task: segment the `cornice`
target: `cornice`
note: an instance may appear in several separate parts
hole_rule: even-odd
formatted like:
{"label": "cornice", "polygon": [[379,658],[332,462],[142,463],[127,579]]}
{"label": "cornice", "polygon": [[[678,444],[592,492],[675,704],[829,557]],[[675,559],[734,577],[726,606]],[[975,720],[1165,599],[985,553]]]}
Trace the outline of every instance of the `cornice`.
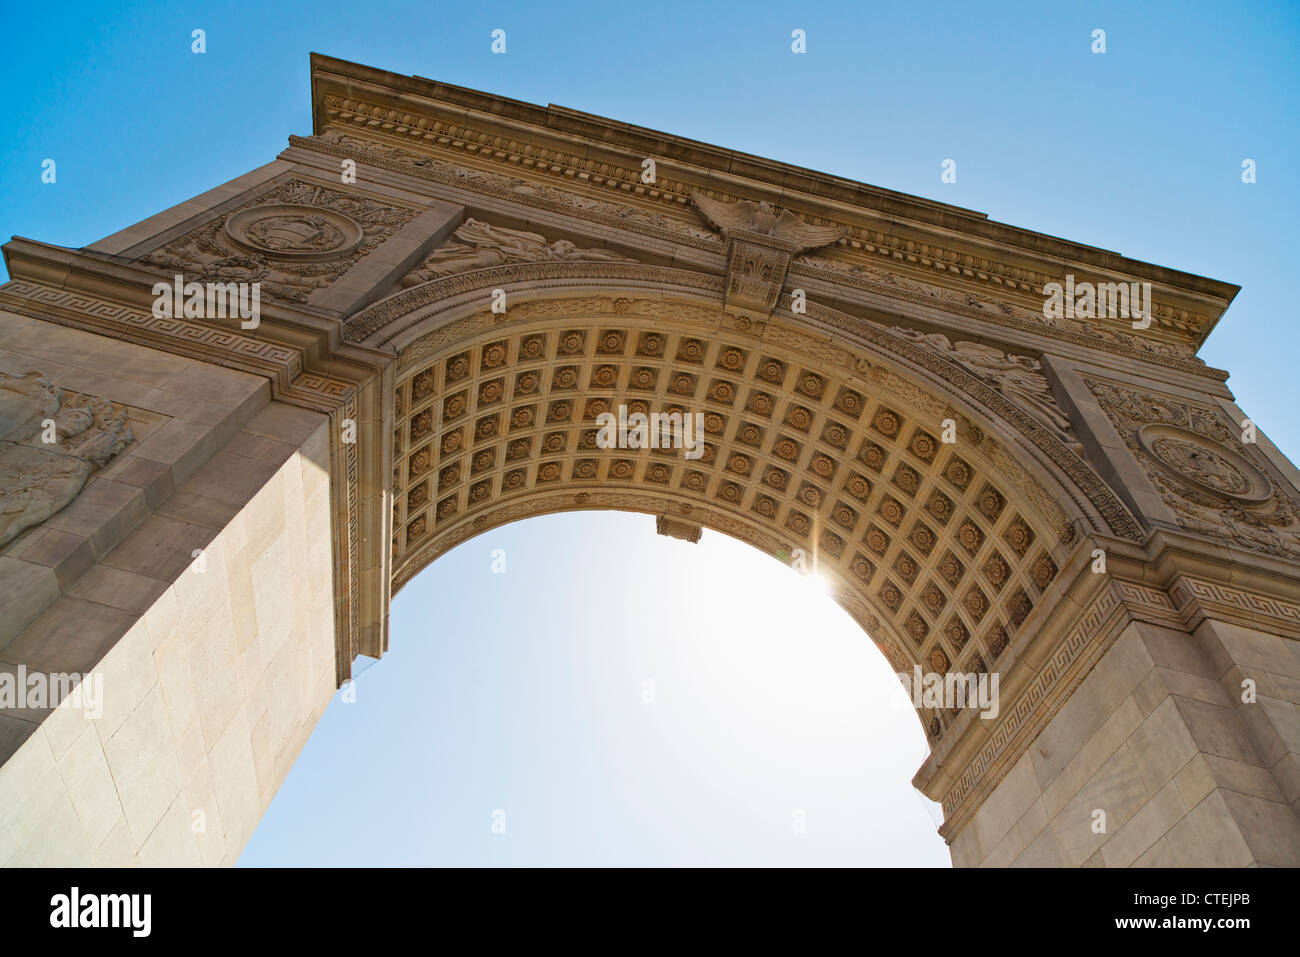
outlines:
{"label": "cornice", "polygon": [[[1043,281],[1058,280],[1066,272],[1151,282],[1186,301],[1188,308],[1168,306],[1166,317],[1173,327],[1184,324],[1196,345],[1202,341],[1237,292],[1238,286],[1131,259],[1103,250],[988,220],[987,215],[555,106],[542,107],[416,77],[407,77],[313,54],[312,73],[314,130],[318,133],[331,127],[393,138],[596,187],[618,189],[624,196],[681,209],[691,188],[719,189],[719,197],[776,200],[816,225],[848,225],[852,230],[843,248],[888,249],[891,258],[913,261],[975,280],[1039,295]],[[653,187],[640,184],[640,160],[654,156],[661,169]],[[1002,251],[1025,262],[1010,264],[991,250]],[[973,245],[963,250],[947,248],[956,239]],[[1190,304],[1199,302],[1206,312],[1198,316]]]}
{"label": "cornice", "polygon": [[[1006,311],[985,309],[958,300],[969,297],[963,288],[951,284],[951,280],[993,286],[1002,293],[1035,293],[1053,276],[923,243],[900,236],[840,223],[850,234],[835,244],[836,250],[857,250],[842,260],[825,260],[825,266],[798,259],[790,266],[790,274],[925,306],[987,323],[1224,382],[1229,374],[1193,358],[1177,358],[1174,344],[1121,331],[1127,324],[1115,321],[1113,329],[1097,324],[1110,338],[1083,333],[1016,315],[1027,308],[1019,304]],[[685,182],[671,184],[681,192],[670,200],[672,207],[659,214],[627,205],[632,197],[667,196],[668,183],[661,177],[661,190],[635,185],[606,166],[595,172],[532,159],[494,148],[482,150],[467,141],[438,134],[431,139],[438,148],[462,150],[498,165],[480,177],[458,175],[452,161],[425,162],[429,145],[418,128],[380,124],[381,131],[399,136],[403,130],[420,142],[421,151],[385,144],[365,125],[350,132],[367,141],[369,149],[324,138],[290,137],[291,147],[359,161],[370,166],[619,229],[725,256],[727,246],[721,240],[694,234],[684,214],[691,185]],[[848,270],[856,266],[869,270],[878,259],[889,260],[891,270],[957,299],[917,292],[854,275]],[[524,192],[490,180],[493,175],[515,178],[528,168],[537,176],[558,178],[568,198]],[[1183,333],[1208,320],[1158,303],[1153,314],[1153,326]],[[618,191],[608,205],[620,204],[623,215],[575,201],[577,185]],[[709,188],[700,192],[728,203],[743,198],[738,194]],[[831,219],[803,216],[812,225],[838,225]],[[672,229],[648,220],[655,216],[680,224]],[[926,282],[937,274],[950,281],[946,286]],[[625,212],[630,208],[644,216],[630,218]],[[836,261],[845,262],[846,269],[829,268]]]}
{"label": "cornice", "polygon": [[[529,195],[480,179],[458,176],[453,170],[419,163],[423,154],[409,150],[406,145],[389,147],[392,151],[407,152],[410,158],[404,161],[380,152],[386,146],[371,135],[366,137],[371,145],[369,149],[356,149],[320,136],[309,138],[290,135],[289,145],[337,157],[358,159],[371,166],[413,176],[426,181],[469,189],[478,193],[576,217],[594,223],[626,229],[632,226],[638,233],[722,255],[726,246],[706,228],[688,229],[695,219],[694,213],[684,209],[667,211],[663,214],[679,227],[672,229],[641,220],[631,220],[625,215],[580,206],[544,195]],[[502,155],[511,166],[499,171],[508,176],[531,167],[541,174],[561,175],[565,190],[571,190],[575,182],[595,186],[605,185],[622,191],[617,200],[620,208],[626,212],[630,197],[650,195],[644,188],[622,189],[616,180],[602,181],[600,176],[564,177],[565,168],[548,169],[548,164],[535,162],[512,162],[508,154]],[[361,136],[371,131],[361,129],[348,132]],[[456,142],[448,138],[447,146],[456,147]],[[466,149],[472,155],[479,151]],[[490,152],[480,155],[491,157]]]}

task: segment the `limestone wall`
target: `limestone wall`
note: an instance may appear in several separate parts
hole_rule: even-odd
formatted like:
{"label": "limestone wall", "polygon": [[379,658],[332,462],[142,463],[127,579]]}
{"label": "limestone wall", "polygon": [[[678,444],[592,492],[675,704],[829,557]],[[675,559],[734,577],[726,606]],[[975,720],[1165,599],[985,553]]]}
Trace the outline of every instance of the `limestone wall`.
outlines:
{"label": "limestone wall", "polygon": [[0,709],[0,865],[233,864],[335,690],[335,665],[327,417],[272,400],[266,379],[19,316],[0,312],[0,370],[40,369],[60,387],[113,400],[129,408],[136,440],[90,480],[73,504],[0,549],[0,671],[94,672],[102,677],[103,708],[97,719],[75,709]]}
{"label": "limestone wall", "polygon": [[[1131,622],[950,845],[955,866],[1300,866],[1300,780],[1295,771],[1300,750],[1300,642],[1209,619],[1190,633],[1143,622]],[[1247,673],[1257,681],[1257,701],[1243,704],[1241,678]],[[1097,810],[1105,812],[1104,831],[1095,828]]]}

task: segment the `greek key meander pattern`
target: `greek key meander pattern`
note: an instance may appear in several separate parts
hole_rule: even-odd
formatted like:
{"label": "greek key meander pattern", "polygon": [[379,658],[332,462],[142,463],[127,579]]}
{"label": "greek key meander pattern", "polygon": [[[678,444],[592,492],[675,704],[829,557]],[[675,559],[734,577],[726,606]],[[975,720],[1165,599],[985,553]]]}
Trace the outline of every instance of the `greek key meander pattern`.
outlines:
{"label": "greek key meander pattern", "polygon": [[1009,765],[996,775],[988,773],[1001,756],[1010,749],[1017,734],[1032,715],[1041,728],[1050,720],[1051,713],[1038,713],[1039,705],[1055,693],[1062,677],[1097,637],[1113,610],[1123,604],[1136,619],[1149,612],[1157,622],[1189,625],[1195,613],[1213,605],[1241,611],[1251,627],[1300,632],[1300,604],[1219,583],[1180,576],[1169,591],[1131,581],[1113,579],[1107,589],[1095,600],[1029,687],[1025,690],[943,800],[945,819],[953,822],[964,800],[972,795],[977,786],[987,793],[1004,777]]}
{"label": "greek key meander pattern", "polygon": [[[139,331],[145,344],[215,361],[218,356],[191,348],[175,348],[179,345],[215,350],[222,356],[280,367],[296,393],[320,397],[325,408],[337,407],[343,401],[342,417],[356,419],[356,391],[353,384],[318,372],[302,372],[302,353],[266,340],[181,319],[160,319],[140,310],[78,293],[50,288],[16,279],[0,288],[5,306],[40,319],[49,317],[40,307],[61,309],[80,317],[92,317],[96,322],[87,324],[108,334],[129,340],[123,331]],[[360,551],[357,450],[355,444],[344,446],[346,488],[333,484],[332,495],[341,502],[342,514],[338,516],[339,526],[347,530],[346,536],[334,535],[338,572],[348,592],[347,635],[340,635],[341,646],[356,655],[359,630],[360,587],[356,564]],[[271,369],[246,366],[249,371],[272,374]],[[340,429],[332,431],[331,444],[336,443]]]}
{"label": "greek key meander pattern", "polygon": [[137,330],[148,333],[146,344],[151,335],[190,345],[208,347],[214,351],[207,358],[214,359],[219,354],[241,359],[257,360],[283,368],[287,379],[296,389],[332,400],[341,399],[355,389],[351,383],[313,371],[303,372],[301,351],[269,341],[180,319],[158,319],[141,310],[78,293],[54,289],[20,280],[12,280],[0,288],[7,306],[37,318],[43,318],[40,310],[24,305],[23,301],[54,307],[98,320],[106,332]]}
{"label": "greek key meander pattern", "polygon": [[1118,595],[1125,603],[1132,607],[1142,607],[1165,613],[1175,612],[1175,606],[1168,593],[1159,589],[1133,582],[1121,580],[1115,580],[1115,587]]}
{"label": "greek key meander pattern", "polygon": [[945,819],[950,821],[962,801],[976,786],[996,759],[1007,750],[1016,735],[1031,717],[1042,719],[1041,704],[1054,692],[1066,673],[1100,632],[1109,615],[1122,604],[1115,590],[1107,588],[1092,604],[1056,649],[1051,658],[996,726],[990,739],[967,765],[956,783],[942,801]]}
{"label": "greek key meander pattern", "polygon": [[[258,359],[286,367],[292,379],[301,372],[301,354],[296,350],[285,348],[270,341],[177,318],[158,318],[147,312],[80,293],[54,289],[21,280],[12,280],[0,289],[5,294],[32,302],[67,310],[83,317],[89,317],[122,330],[137,330],[153,335],[249,359]],[[32,316],[40,317],[37,311]]]}
{"label": "greek key meander pattern", "polygon": [[1294,626],[1300,626],[1300,604],[1217,583],[1182,577],[1173,589],[1174,595],[1180,599],[1180,606],[1185,607],[1191,603],[1211,603],[1237,609],[1252,616],[1261,616]]}
{"label": "greek key meander pattern", "polygon": [[[341,572],[348,583],[349,606],[348,623],[349,627],[347,639],[351,655],[350,661],[358,655],[360,632],[360,554],[359,469],[357,442],[342,442],[346,465],[346,521],[348,550]],[[353,391],[347,398],[342,411],[342,417],[355,422],[357,413],[357,396]],[[336,427],[334,431],[337,436],[342,430]]]}

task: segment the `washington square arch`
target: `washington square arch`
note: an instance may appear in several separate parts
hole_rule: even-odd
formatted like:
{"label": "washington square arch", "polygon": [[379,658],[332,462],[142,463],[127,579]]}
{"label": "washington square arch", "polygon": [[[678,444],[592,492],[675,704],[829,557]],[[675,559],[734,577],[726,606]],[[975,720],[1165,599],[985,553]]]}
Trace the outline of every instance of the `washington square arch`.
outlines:
{"label": "washington square arch", "polygon": [[[0,584],[0,689],[47,692],[0,711],[0,864],[233,864],[355,658],[385,654],[390,598],[436,558],[471,537],[525,517],[587,508],[653,515],[661,533],[691,540],[712,529],[787,562],[805,558],[833,581],[834,595],[898,673],[999,677],[997,717],[918,695],[929,753],[913,784],[943,807],[942,833],[956,865],[1300,865],[1300,475],[1234,403],[1223,372],[1196,358],[1238,287],[991,221],[983,214],[604,119],[316,56],[311,61],[313,128],[266,165],[81,250],[16,237],[3,248],[12,281],[0,287]],[[701,424],[695,455],[667,443],[601,441],[607,418]],[[97,714],[53,703],[88,691],[92,675],[103,691]]]}

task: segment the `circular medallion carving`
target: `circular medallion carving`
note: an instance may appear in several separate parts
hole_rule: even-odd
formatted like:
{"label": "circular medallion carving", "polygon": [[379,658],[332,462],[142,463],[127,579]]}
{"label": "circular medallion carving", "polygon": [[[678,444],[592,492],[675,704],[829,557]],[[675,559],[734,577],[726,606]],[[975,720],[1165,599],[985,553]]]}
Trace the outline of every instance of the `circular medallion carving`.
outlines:
{"label": "circular medallion carving", "polygon": [[365,238],[361,227],[350,218],[334,211],[317,207],[291,204],[273,204],[239,211],[229,217],[225,225],[226,236],[237,246],[273,259],[300,261],[322,261],[345,256],[357,248]]}
{"label": "circular medallion carving", "polygon": [[1201,492],[1244,505],[1260,505],[1270,500],[1273,494],[1273,485],[1263,473],[1237,452],[1189,430],[1163,424],[1148,424],[1138,430],[1138,439],[1144,449],[1163,470]]}

